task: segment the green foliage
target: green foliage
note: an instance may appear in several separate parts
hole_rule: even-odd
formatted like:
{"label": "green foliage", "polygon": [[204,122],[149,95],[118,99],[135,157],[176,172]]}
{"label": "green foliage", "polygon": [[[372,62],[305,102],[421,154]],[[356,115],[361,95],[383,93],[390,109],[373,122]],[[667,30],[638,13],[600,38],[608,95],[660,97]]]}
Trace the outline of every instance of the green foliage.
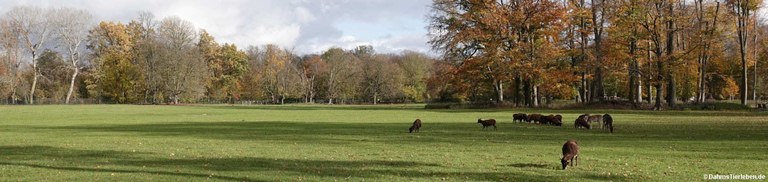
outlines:
{"label": "green foliage", "polygon": [[101,22],[98,27],[91,31],[89,38],[90,43],[89,48],[93,51],[95,56],[94,61],[98,66],[96,70],[96,77],[90,82],[95,83],[95,87],[92,87],[98,95],[110,102],[119,103],[134,103],[138,100],[143,78],[134,62],[132,62],[133,58],[131,53],[133,44],[133,37],[129,33],[126,26],[121,23],[105,22]]}
{"label": "green foliage", "polygon": [[[295,180],[320,181],[589,181],[674,181],[701,180],[702,174],[763,174],[768,163],[763,157],[768,146],[763,143],[768,136],[766,113],[709,111],[687,111],[541,110],[496,109],[476,110],[424,110],[422,105],[355,106],[294,105],[278,106],[164,106],[96,105],[0,107],[4,122],[0,122],[0,149],[2,153],[2,179],[17,181],[46,181],[52,179],[75,181],[105,180],[110,181],[291,181]],[[597,130],[573,129],[572,121],[582,113],[611,113],[617,130],[613,134]],[[512,123],[512,113],[562,113],[565,122],[563,127],[542,126],[533,124]],[[581,148],[579,164],[564,171],[559,169],[562,144],[569,139],[576,139]],[[476,122],[478,117],[498,119],[498,131],[484,131]],[[420,133],[408,133],[407,129],[416,117],[424,122]]]}
{"label": "green foliage", "polygon": [[65,98],[71,75],[71,68],[68,67],[62,57],[56,52],[50,50],[46,50],[37,58],[38,70],[40,76],[37,87],[37,91],[35,92],[36,98],[49,98],[55,101],[61,101]]}

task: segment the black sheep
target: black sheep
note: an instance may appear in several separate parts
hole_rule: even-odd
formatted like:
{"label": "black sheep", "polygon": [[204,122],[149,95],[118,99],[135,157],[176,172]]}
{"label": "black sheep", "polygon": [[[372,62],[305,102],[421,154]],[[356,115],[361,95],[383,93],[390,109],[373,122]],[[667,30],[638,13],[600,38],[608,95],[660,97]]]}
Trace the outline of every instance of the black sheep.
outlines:
{"label": "black sheep", "polygon": [[495,130],[497,128],[496,125],[496,120],[494,119],[490,119],[486,120],[478,119],[477,123],[483,124],[482,125],[484,130],[487,127],[493,126]]}
{"label": "black sheep", "polygon": [[603,128],[605,128],[609,129],[609,130],[612,134],[614,129],[613,124],[613,118],[609,114],[605,114],[604,116],[603,114]]}
{"label": "black sheep", "polygon": [[419,132],[419,130],[422,125],[422,123],[420,119],[416,119],[413,123],[411,127],[409,129],[409,133],[412,133],[414,131]]}
{"label": "black sheep", "polygon": [[522,122],[527,120],[527,115],[523,113],[516,113],[518,114],[513,114],[513,121],[518,121]]}
{"label": "black sheep", "polygon": [[590,124],[586,121],[584,117],[580,117],[576,119],[574,124],[575,128],[582,128],[582,127],[584,128],[591,129]]}

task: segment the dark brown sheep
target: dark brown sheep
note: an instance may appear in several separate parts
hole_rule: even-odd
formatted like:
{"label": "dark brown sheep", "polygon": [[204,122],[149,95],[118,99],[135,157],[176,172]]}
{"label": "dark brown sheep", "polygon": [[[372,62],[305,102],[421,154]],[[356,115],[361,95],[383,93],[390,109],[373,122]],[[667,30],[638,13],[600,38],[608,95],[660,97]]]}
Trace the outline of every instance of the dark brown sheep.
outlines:
{"label": "dark brown sheep", "polygon": [[576,142],[575,140],[569,140],[563,145],[562,150],[563,157],[561,159],[562,168],[564,171],[570,162],[571,166],[577,165],[578,158],[579,152],[579,147]]}
{"label": "dark brown sheep", "polygon": [[603,128],[609,129],[609,130],[612,134],[614,129],[613,124],[613,119],[611,115],[607,114],[606,114],[604,115],[603,116]]}
{"label": "dark brown sheep", "polygon": [[541,120],[542,115],[540,114],[531,114],[527,116],[527,120],[525,121],[530,122],[540,122]]}
{"label": "dark brown sheep", "polygon": [[554,118],[555,120],[551,123],[554,124],[556,126],[562,126],[562,116],[560,115],[555,115]]}
{"label": "dark brown sheep", "polygon": [[524,113],[516,113],[518,114],[513,114],[513,121],[518,121],[523,122],[527,120],[527,115]]}
{"label": "dark brown sheep", "polygon": [[539,123],[545,125],[551,124],[549,123],[554,120],[554,115],[549,115],[547,116],[541,116],[539,120]]}
{"label": "dark brown sheep", "polygon": [[494,119],[490,119],[486,120],[478,119],[477,123],[483,124],[482,125],[484,130],[487,127],[493,126],[495,130],[497,128],[496,125],[496,120]]}
{"label": "dark brown sheep", "polygon": [[542,116],[540,120],[540,123],[543,124],[559,126],[562,126],[562,116],[560,115],[549,115],[547,116]]}
{"label": "dark brown sheep", "polygon": [[584,128],[591,129],[590,125],[585,119],[585,117],[580,117],[576,119],[574,124],[575,128]]}
{"label": "dark brown sheep", "polygon": [[422,123],[420,119],[416,119],[413,123],[411,127],[409,129],[409,133],[412,133],[414,131],[419,132],[419,130],[422,125]]}

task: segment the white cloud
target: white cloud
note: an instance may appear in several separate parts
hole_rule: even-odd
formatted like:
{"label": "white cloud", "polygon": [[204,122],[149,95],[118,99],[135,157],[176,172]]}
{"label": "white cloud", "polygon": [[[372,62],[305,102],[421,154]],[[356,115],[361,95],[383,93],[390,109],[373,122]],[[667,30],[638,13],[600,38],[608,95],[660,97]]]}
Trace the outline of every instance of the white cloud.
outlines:
{"label": "white cloud", "polygon": [[136,17],[138,12],[147,11],[155,14],[158,20],[168,16],[177,16],[191,22],[198,28],[205,29],[221,43],[234,43],[243,48],[250,45],[276,44],[283,47],[292,48],[299,53],[319,53],[331,47],[353,48],[359,45],[373,45],[377,52],[386,52],[410,49],[426,51],[426,33],[424,20],[430,0],[226,0],[218,1],[196,0],[165,0],[161,1],[147,0],[73,0],[69,1],[37,0],[30,1],[0,0],[0,12],[4,12],[16,5],[32,5],[45,7],[64,6],[89,10],[98,20],[127,22]]}

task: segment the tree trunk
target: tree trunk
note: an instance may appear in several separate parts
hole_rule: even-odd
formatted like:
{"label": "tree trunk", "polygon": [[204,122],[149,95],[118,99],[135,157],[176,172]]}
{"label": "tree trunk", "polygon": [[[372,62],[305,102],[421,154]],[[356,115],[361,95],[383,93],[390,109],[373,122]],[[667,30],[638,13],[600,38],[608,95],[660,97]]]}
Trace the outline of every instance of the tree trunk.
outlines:
{"label": "tree trunk", "polygon": [[585,103],[591,101],[591,98],[589,92],[588,86],[588,82],[586,78],[586,72],[582,72],[581,86],[582,90],[583,100]]}
{"label": "tree trunk", "polygon": [[629,97],[630,101],[634,103],[641,102],[640,98],[639,100],[634,98],[638,98],[634,96],[639,95],[639,90],[635,91],[636,83],[637,85],[639,80],[637,77],[638,67],[638,63],[636,58],[635,55],[637,44],[637,42],[634,37],[637,33],[636,34],[636,30],[633,30],[633,36],[630,40],[629,51],[629,55],[631,59],[630,67],[628,71],[628,79],[629,77],[628,85],[628,89]]}
{"label": "tree trunk", "polygon": [[33,75],[33,80],[30,91],[29,100],[29,104],[34,104],[34,96],[36,88],[38,77],[39,73],[37,68],[36,57],[35,51],[32,51],[32,57]]}
{"label": "tree trunk", "polygon": [[[668,55],[669,61],[668,59],[669,68],[666,74],[667,80],[668,82],[667,87],[668,91],[667,92],[667,103],[670,108],[674,108],[676,104],[677,97],[676,96],[676,79],[674,74],[676,58],[674,54],[675,52],[675,32],[676,26],[673,18],[668,18],[667,23],[667,41],[666,39],[667,49],[666,54]],[[670,3],[668,9],[668,16],[673,16],[674,10],[674,3]]]}
{"label": "tree trunk", "polygon": [[504,101],[504,97],[503,82],[500,80],[496,80],[494,86],[495,84],[494,88],[497,93],[497,102],[499,103],[503,103]]}
{"label": "tree trunk", "polygon": [[376,92],[374,92],[373,97],[373,104],[376,105],[377,105],[378,101],[377,103],[378,97],[378,93]]}
{"label": "tree trunk", "polygon": [[522,93],[521,95],[521,91],[520,87],[522,86],[520,76],[516,76],[514,82],[514,87],[513,91],[514,91],[513,99],[516,107],[520,107],[521,99],[520,100]]}
{"label": "tree trunk", "polygon": [[539,99],[538,90],[538,86],[534,85],[533,88],[533,105],[534,107],[538,107],[539,105]]}
{"label": "tree trunk", "polygon": [[532,106],[532,102],[531,97],[532,99],[532,93],[531,93],[533,89],[532,89],[531,85],[531,81],[529,80],[525,80],[524,83],[525,81],[523,88],[524,86],[524,101],[526,106],[530,107]]}
{"label": "tree trunk", "polygon": [[643,96],[642,87],[642,81],[641,77],[638,76],[637,79],[637,85],[636,89],[637,89],[636,101],[638,101],[635,103],[641,103],[643,100],[642,94]]}
{"label": "tree trunk", "polygon": [[70,98],[71,98],[75,83],[76,77],[78,76],[79,70],[76,66],[72,75],[72,79],[71,80],[69,89],[67,95],[65,103],[68,104],[70,103]]}
{"label": "tree trunk", "polygon": [[647,43],[648,45],[647,50],[647,57],[648,73],[646,78],[647,80],[646,86],[648,95],[647,103],[652,103],[653,99],[652,77],[650,73],[652,72],[652,59],[652,44],[649,40]]}
{"label": "tree trunk", "polygon": [[[604,2],[603,0],[592,0],[592,18],[594,25],[593,24],[594,46],[595,50],[594,54],[596,63],[595,72],[595,78],[592,82],[591,92],[591,96],[590,101],[595,101],[593,99],[604,100],[605,96],[604,85],[604,81],[602,67],[603,60],[602,47],[602,38],[605,8],[604,10]],[[600,1],[600,3],[596,2]]]}
{"label": "tree trunk", "polygon": [[661,110],[662,108],[662,99],[663,91],[664,75],[666,74],[663,70],[663,61],[659,59],[662,57],[660,55],[662,54],[661,49],[661,48],[657,46],[656,49],[656,58],[660,60],[658,60],[657,61],[657,70],[658,76],[657,74],[656,93],[655,109],[657,110]]}
{"label": "tree trunk", "polygon": [[667,103],[669,107],[670,108],[674,108],[676,105],[677,98],[676,93],[676,79],[674,75],[670,74],[668,79],[667,92]]}
{"label": "tree trunk", "polygon": [[628,100],[629,98],[630,102],[634,103],[637,101],[633,98],[635,98],[635,86],[636,80],[631,70],[633,68],[630,68],[628,72],[628,91]]}
{"label": "tree trunk", "polygon": [[740,57],[742,65],[741,76],[742,76],[740,88],[739,92],[740,94],[740,103],[743,105],[747,105],[748,91],[748,74],[747,55],[746,51],[748,47],[747,48],[748,27],[749,11],[747,7],[747,2],[743,1],[737,1],[736,8],[738,10],[737,19],[737,28],[738,36],[740,47]]}
{"label": "tree trunk", "polygon": [[758,55],[757,53],[758,47],[757,39],[759,31],[757,31],[758,25],[759,27],[757,20],[757,13],[753,13],[753,20],[755,21],[753,29],[754,33],[753,40],[754,47],[753,49],[754,69],[753,76],[754,74],[753,83],[752,99],[757,105],[757,90],[758,68],[757,70],[758,62]]}

